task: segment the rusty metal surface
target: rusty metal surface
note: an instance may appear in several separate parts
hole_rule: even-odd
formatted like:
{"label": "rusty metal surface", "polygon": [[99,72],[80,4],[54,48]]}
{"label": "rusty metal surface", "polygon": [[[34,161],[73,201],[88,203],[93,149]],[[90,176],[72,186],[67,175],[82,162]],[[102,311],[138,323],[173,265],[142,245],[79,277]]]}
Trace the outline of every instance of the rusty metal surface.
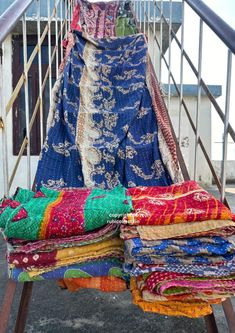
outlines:
{"label": "rusty metal surface", "polygon": [[1,309],[0,316],[0,333],[4,333],[7,332],[8,324],[10,316],[12,305],[16,289],[16,287],[17,283],[13,281],[8,279],[6,286],[5,296],[4,297]]}
{"label": "rusty metal surface", "polygon": [[25,326],[26,324],[29,307],[30,302],[32,293],[33,283],[34,282],[24,282],[20,303],[19,307],[18,312],[15,329],[14,333],[23,333],[25,330]]}

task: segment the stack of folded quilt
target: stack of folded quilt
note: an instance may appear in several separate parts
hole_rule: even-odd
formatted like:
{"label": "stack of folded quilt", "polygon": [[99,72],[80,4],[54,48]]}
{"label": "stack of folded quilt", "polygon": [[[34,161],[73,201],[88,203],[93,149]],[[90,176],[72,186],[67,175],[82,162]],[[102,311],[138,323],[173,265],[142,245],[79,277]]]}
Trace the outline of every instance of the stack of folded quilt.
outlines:
{"label": "stack of folded quilt", "polygon": [[131,198],[126,193],[126,189],[118,185],[114,190],[107,191],[100,189],[64,189],[59,192],[42,187],[39,191],[35,192],[19,188],[12,198],[2,200],[0,207],[0,226],[8,245],[7,258],[10,278],[17,281],[34,281],[46,279],[66,279],[61,281],[61,286],[74,290],[84,287],[91,287],[100,289],[104,291],[122,291],[126,289],[125,276],[122,269],[124,255],[123,242],[119,237],[118,225],[108,223],[112,214],[117,213],[121,217],[132,210]]}
{"label": "stack of folded quilt", "polygon": [[132,198],[134,212],[129,213],[124,217],[121,229],[121,236],[125,241],[125,271],[131,275],[131,286],[134,302],[146,311],[152,311],[167,315],[182,315],[192,317],[207,315],[212,312],[210,304],[218,303],[222,300],[235,294],[235,227],[234,216],[228,208],[204,190],[195,181],[189,181],[165,187],[142,187],[130,188],[128,191]]}

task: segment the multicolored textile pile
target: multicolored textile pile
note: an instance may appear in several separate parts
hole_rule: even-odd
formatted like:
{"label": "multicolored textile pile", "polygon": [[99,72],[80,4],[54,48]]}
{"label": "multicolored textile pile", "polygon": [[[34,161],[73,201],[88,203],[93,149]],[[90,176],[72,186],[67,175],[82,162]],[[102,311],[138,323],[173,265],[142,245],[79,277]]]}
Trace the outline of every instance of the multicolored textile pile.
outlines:
{"label": "multicolored textile pile", "polygon": [[[123,242],[119,237],[119,226],[108,222],[112,219],[112,215],[118,213],[120,217],[131,211],[132,207],[131,197],[126,194],[126,189],[120,185],[112,190],[92,189],[85,188],[56,191],[45,188],[35,192],[19,188],[12,198],[2,200],[0,207],[0,226],[8,244],[7,258],[10,278],[17,281],[36,281],[44,279],[64,279],[70,284],[70,279],[79,278],[77,288],[78,289],[84,285],[107,291],[122,291],[126,289],[125,275],[122,268],[124,256]],[[76,280],[72,280],[71,290],[75,290],[75,284]],[[60,286],[64,287],[62,281]]]}
{"label": "multicolored textile pile", "polygon": [[217,303],[235,293],[235,217],[228,208],[203,189],[195,181],[188,181],[183,183],[164,187],[142,187],[130,188],[128,191],[132,198],[134,211],[125,215],[121,229],[121,236],[125,241],[125,271],[132,276],[131,285],[134,302],[146,310],[168,315],[180,315],[192,317],[202,316],[211,313],[210,304]]}

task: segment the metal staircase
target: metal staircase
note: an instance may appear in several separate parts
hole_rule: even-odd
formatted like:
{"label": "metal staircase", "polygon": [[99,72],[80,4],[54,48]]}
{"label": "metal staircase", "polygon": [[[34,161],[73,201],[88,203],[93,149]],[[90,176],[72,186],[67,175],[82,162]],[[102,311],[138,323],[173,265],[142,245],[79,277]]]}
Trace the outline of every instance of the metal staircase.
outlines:
{"label": "metal staircase", "polygon": [[[214,12],[200,0],[183,0],[176,3],[171,0],[167,1],[145,0],[134,0],[132,2],[138,30],[146,34],[149,44],[149,53],[159,80],[175,133],[175,139],[178,143],[178,156],[181,168],[185,179],[193,178],[200,181],[200,171],[201,165],[209,170],[220,194],[221,201],[228,205],[225,189],[226,185],[228,145],[235,147],[235,132],[232,122],[234,115],[234,110],[230,110],[231,92],[235,78],[232,69],[235,51],[235,31]],[[2,195],[9,195],[16,185],[32,187],[36,166],[38,150],[42,145],[45,135],[45,120],[51,99],[51,91],[53,82],[59,75],[58,69],[63,56],[63,41],[69,30],[75,0],[55,0],[52,7],[50,0],[18,0],[14,1],[5,1],[4,11],[0,17],[0,159],[2,164],[0,170],[0,181],[2,185]],[[217,101],[211,85],[207,85],[203,75],[204,43],[204,36],[207,28],[218,41],[227,54],[227,59],[225,63],[218,63],[226,74],[225,83],[226,94],[222,105]],[[217,115],[223,129],[221,172],[217,172],[212,162],[210,148],[205,140],[205,134],[202,129],[205,124],[202,101],[205,97],[211,106],[211,112]],[[6,291],[0,318],[0,333],[6,332],[12,304],[17,284],[9,280],[6,287]],[[32,290],[32,282],[24,283],[15,332],[24,332],[29,302]],[[190,55],[190,50],[186,48],[185,37],[187,27],[186,23],[188,12],[199,24],[191,27],[194,36],[194,48],[197,52],[196,61]],[[186,69],[192,73],[196,87],[194,98],[195,106],[192,113],[184,88],[188,82],[185,78]],[[231,302],[228,300],[222,303],[230,332],[235,332],[235,317]],[[189,128],[190,150],[189,159],[191,163],[185,162],[185,152],[182,144],[185,127]],[[21,60],[18,76],[14,77],[14,66],[17,41],[16,37],[20,39],[19,46],[20,50],[18,56]],[[205,317],[208,332],[217,332],[215,319],[213,315]],[[174,108],[173,103],[177,103],[177,113]],[[175,54],[179,54],[177,62]],[[36,76],[32,77],[33,70]],[[45,54],[47,59],[45,64]]]}

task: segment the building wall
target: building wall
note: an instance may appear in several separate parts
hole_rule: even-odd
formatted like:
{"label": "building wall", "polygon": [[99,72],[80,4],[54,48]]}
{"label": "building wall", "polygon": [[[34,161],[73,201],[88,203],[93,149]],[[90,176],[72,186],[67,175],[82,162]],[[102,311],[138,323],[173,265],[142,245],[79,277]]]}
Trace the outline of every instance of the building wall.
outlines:
{"label": "building wall", "polygon": [[[191,178],[192,180],[194,177],[195,146],[195,136],[193,131],[190,125],[185,112],[182,107],[181,129],[180,142],[179,142],[182,153]],[[201,99],[201,105],[199,119],[200,117],[200,130],[199,134],[204,144],[209,157],[211,157],[211,106],[210,102],[207,97],[203,96]],[[212,176],[209,168],[204,156],[199,146],[198,150],[197,163],[197,170],[196,179],[202,183],[206,185],[210,185],[212,181]],[[172,97],[171,99],[170,114],[173,126],[177,137],[178,137],[179,117],[179,97]],[[184,99],[194,123],[196,123],[196,116],[197,98],[192,96],[188,96],[183,98]]]}

